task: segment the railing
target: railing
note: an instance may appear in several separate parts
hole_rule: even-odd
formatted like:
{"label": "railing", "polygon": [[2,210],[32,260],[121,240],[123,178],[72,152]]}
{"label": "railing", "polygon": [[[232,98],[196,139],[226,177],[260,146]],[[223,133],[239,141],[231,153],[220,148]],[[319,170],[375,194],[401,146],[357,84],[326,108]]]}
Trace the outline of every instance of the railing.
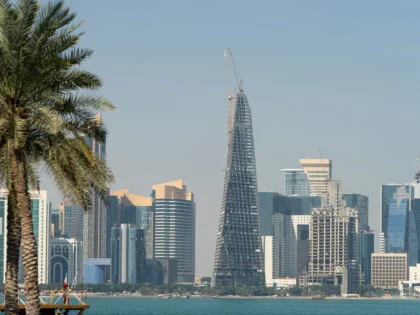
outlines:
{"label": "railing", "polygon": [[[43,291],[40,294],[40,304],[57,305],[87,305],[86,301],[87,299],[87,290],[73,290],[69,289],[65,291],[62,289],[53,289],[55,290]],[[19,291],[19,304],[25,305],[25,296]],[[4,305],[4,299],[3,301],[0,305]],[[65,299],[65,295],[68,297]]]}

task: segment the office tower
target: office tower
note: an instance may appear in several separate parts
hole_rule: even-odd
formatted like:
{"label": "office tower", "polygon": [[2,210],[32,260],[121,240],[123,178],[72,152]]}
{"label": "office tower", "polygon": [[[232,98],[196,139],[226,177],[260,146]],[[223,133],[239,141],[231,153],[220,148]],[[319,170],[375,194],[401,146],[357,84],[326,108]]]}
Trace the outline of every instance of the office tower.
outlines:
{"label": "office tower", "polygon": [[49,283],[62,284],[66,277],[70,285],[80,283],[82,279],[82,241],[74,238],[55,238],[50,240],[50,266]]}
{"label": "office tower", "polygon": [[367,285],[371,283],[371,255],[374,251],[374,233],[371,231],[364,231],[359,234],[359,255],[361,271],[362,275],[363,283]]}
{"label": "office tower", "polygon": [[397,288],[399,281],[407,280],[408,276],[407,255],[406,253],[373,253],[371,265],[372,265],[371,274],[371,282],[372,286],[376,287],[385,288]]}
{"label": "office tower", "polygon": [[258,192],[258,198],[260,209],[260,218],[261,232],[262,236],[268,236],[273,235],[273,214],[276,212],[282,211],[286,213],[288,206],[288,201],[287,197],[278,193],[272,192]]}
{"label": "office tower", "polygon": [[311,196],[311,187],[307,175],[303,169],[281,169],[284,174],[285,184],[285,194],[288,196]]}
{"label": "office tower", "polygon": [[154,258],[158,260],[163,259],[176,259],[177,263],[177,281],[185,283],[193,283],[195,274],[195,205],[193,193],[187,191],[187,188],[181,179],[152,186],[152,194],[154,211]]}
{"label": "office tower", "polygon": [[309,227],[310,215],[312,208],[320,206],[320,197],[316,196],[285,196],[275,193],[267,193],[263,192],[259,193],[261,220],[263,226],[267,225],[272,227],[270,231],[273,236],[273,278],[286,277],[294,277],[302,272],[307,264]]}
{"label": "office tower", "polygon": [[163,275],[163,284],[169,284],[176,283],[178,278],[178,274],[177,276],[178,270],[178,266],[177,261],[176,259],[166,258],[161,258],[158,260],[162,267]]}
{"label": "office tower", "polygon": [[132,224],[143,230],[145,234],[146,248],[146,258],[150,259],[153,258],[153,201],[151,197],[146,197],[130,193],[128,189],[119,190],[110,192],[109,197],[109,203],[108,207],[110,210],[108,212],[110,216],[109,225],[111,229],[115,224],[118,228],[118,223],[128,224]]}
{"label": "office tower", "polygon": [[111,258],[88,258],[83,260],[83,280],[84,284],[100,284],[105,282],[106,278],[107,270],[109,270],[111,266]]}
{"label": "office tower", "polygon": [[[322,198],[322,208],[313,208],[311,218],[309,240],[310,238],[308,273],[310,282],[314,284],[326,284],[339,283],[345,279],[348,283],[351,291],[357,283],[354,281],[358,258],[358,218],[357,209],[347,207],[342,197],[341,181],[329,181],[327,187],[327,193]],[[354,272],[351,277],[346,276],[349,271]]]}
{"label": "office tower", "polygon": [[112,270],[112,274],[111,276],[114,283],[140,283],[144,282],[146,261],[145,248],[145,242],[144,231],[135,225],[127,224],[121,224],[121,227],[113,227],[111,235],[112,235],[111,241],[112,261],[111,266]]}
{"label": "office tower", "polygon": [[327,182],[332,179],[332,161],[328,159],[300,159],[300,162],[308,178],[311,190],[312,195],[320,196],[325,193],[326,193],[327,189]]}
{"label": "office tower", "polygon": [[7,206],[8,190],[0,188],[0,283],[5,283],[6,265],[7,242],[7,214],[8,204]]}
{"label": "office tower", "polygon": [[225,175],[224,188],[217,237],[216,248],[212,286],[232,286],[259,285],[264,283],[263,256],[260,232],[260,221],[257,194],[258,193],[251,110],[242,86],[239,86],[233,109],[233,119],[228,118],[233,124],[229,124],[228,135],[228,154]]}
{"label": "office tower", "polygon": [[[92,192],[92,200],[91,209],[84,212],[83,227],[83,248],[84,250],[83,255],[84,259],[93,258],[106,258],[106,237],[110,234],[106,232],[107,223],[106,212],[106,207],[103,201],[100,199],[98,194]],[[101,143],[90,137],[86,137],[85,140],[94,155],[99,159],[106,160],[106,142]],[[94,119],[99,125],[102,123],[100,114],[97,114]],[[94,267],[88,267],[89,269]]]}
{"label": "office tower", "polygon": [[[36,241],[38,258],[38,280],[39,284],[47,284],[49,276],[49,252],[50,230],[50,218],[49,203],[47,200],[47,191],[43,190],[38,191],[36,190],[29,190],[30,204],[30,208],[32,216],[34,237]],[[22,255],[20,258],[20,264],[18,278],[20,283],[24,283],[24,277]]]}
{"label": "office tower", "polygon": [[60,227],[61,235],[65,238],[74,238],[81,241],[83,240],[83,226],[84,210],[78,206],[73,202],[69,200],[64,200],[66,201],[61,202],[59,207],[60,219]]}
{"label": "office tower", "polygon": [[265,279],[265,283],[267,287],[269,287],[273,286],[273,236],[263,235],[262,238],[263,249],[264,255],[264,261]]}
{"label": "office tower", "polygon": [[387,252],[394,253],[402,253],[407,252],[408,248],[407,235],[408,231],[407,230],[408,212],[410,204],[410,194],[406,192],[406,187],[402,186],[398,187],[391,200],[389,204],[388,219],[387,237],[386,238],[387,243],[386,244]]}
{"label": "office tower", "polygon": [[[380,206],[381,212],[381,228],[380,232],[384,234],[379,235],[381,237],[379,241],[383,243],[384,249],[383,247],[384,252],[389,252],[388,247],[387,249],[388,243],[388,239],[389,225],[388,227],[390,205],[392,200],[394,199],[394,195],[397,191],[397,189],[403,187],[405,193],[412,194],[412,189],[411,184],[387,184],[385,185],[381,185],[381,202]],[[407,207],[411,208],[411,204]]]}
{"label": "office tower", "polygon": [[51,210],[50,213],[50,237],[53,238],[59,237],[61,233],[59,226],[59,209],[52,209],[52,207],[51,202],[49,206]]}
{"label": "office tower", "polygon": [[358,210],[359,222],[359,228],[361,231],[365,231],[369,230],[369,225],[368,220],[369,222],[368,205],[368,197],[360,194],[356,194],[352,193],[354,194],[343,194],[343,197],[346,202],[346,205],[351,208],[355,208]]}
{"label": "office tower", "polygon": [[417,175],[416,173],[416,178],[415,183],[412,184],[414,192],[413,197],[411,208],[411,212],[413,217],[414,217],[414,223],[416,230],[416,236],[417,242],[416,242],[418,254],[417,255],[417,262],[420,262],[420,173],[418,173]]}
{"label": "office tower", "polygon": [[152,259],[146,259],[145,274],[145,282],[155,286],[164,284],[163,279],[164,278],[162,265],[158,260]]}

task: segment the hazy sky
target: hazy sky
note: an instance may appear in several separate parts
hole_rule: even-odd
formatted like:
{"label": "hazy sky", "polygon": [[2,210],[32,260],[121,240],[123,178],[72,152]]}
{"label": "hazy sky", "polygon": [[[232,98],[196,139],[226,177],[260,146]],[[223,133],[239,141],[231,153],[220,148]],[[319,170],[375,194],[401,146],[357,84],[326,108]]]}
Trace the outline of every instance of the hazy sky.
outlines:
{"label": "hazy sky", "polygon": [[[100,75],[104,82],[101,92],[117,106],[116,112],[103,114],[110,133],[107,144],[108,159],[117,179],[111,188],[129,188],[132,193],[148,195],[152,184],[183,178],[189,190],[195,193],[197,214],[196,273],[211,276],[227,149],[227,111],[223,48],[231,46],[253,113],[259,191],[283,191],[281,168],[300,167],[298,159],[304,157],[321,157],[333,159],[333,178],[343,180],[344,191],[369,195],[371,214],[379,212],[379,187],[381,183],[411,181],[417,166],[416,157],[420,155],[419,138],[416,131],[420,112],[420,1],[208,1],[72,0],[67,2],[86,23],[81,27],[86,33],[80,45],[96,52],[85,64],[86,68]],[[44,180],[44,186],[56,207],[61,197],[49,180]]]}

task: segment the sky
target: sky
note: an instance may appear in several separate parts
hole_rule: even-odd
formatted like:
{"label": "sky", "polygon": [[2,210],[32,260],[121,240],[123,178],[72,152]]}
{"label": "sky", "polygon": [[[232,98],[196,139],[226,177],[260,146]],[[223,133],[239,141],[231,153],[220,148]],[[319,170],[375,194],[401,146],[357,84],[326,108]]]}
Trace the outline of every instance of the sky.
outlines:
{"label": "sky", "polygon": [[[224,47],[231,47],[239,74],[252,109],[259,191],[284,191],[281,169],[299,167],[299,158],[329,158],[333,160],[333,178],[343,181],[343,192],[364,194],[370,197],[370,222],[374,229],[378,227],[380,185],[392,182],[410,182],[420,163],[414,159],[420,155],[419,138],[416,131],[420,109],[420,38],[419,1],[300,1],[208,1],[70,0],[66,2],[84,22],[81,29],[86,32],[79,46],[93,49],[95,53],[82,67],[101,76],[104,85],[98,93],[110,99],[116,107],[115,111],[102,114],[109,133],[107,141],[107,158],[116,178],[110,189],[128,188],[134,194],[149,195],[153,184],[182,178],[190,191],[196,195],[196,275],[211,276],[227,152],[227,93],[223,54]],[[62,197],[49,178],[45,177],[41,185],[48,193],[55,208]]]}

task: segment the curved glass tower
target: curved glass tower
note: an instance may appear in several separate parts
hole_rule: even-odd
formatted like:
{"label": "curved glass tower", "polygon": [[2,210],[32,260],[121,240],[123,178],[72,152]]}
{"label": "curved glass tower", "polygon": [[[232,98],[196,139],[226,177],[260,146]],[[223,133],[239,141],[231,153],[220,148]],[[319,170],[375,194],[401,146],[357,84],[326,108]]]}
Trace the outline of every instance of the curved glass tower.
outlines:
{"label": "curved glass tower", "polygon": [[221,211],[219,220],[213,278],[213,286],[230,286],[259,285],[264,283],[262,243],[260,233],[259,209],[257,195],[257,181],[251,110],[246,96],[241,86],[236,96],[233,117],[233,123],[229,132],[228,154]]}

